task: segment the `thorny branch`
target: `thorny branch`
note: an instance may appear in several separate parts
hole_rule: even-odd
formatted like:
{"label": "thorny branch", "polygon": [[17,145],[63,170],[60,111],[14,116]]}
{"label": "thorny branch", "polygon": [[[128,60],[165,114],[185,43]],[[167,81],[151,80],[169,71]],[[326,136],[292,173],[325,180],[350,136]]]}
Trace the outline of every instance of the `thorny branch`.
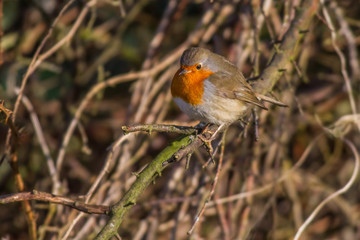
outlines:
{"label": "thorny branch", "polygon": [[148,132],[150,135],[153,131],[156,132],[165,132],[183,134],[193,134],[200,130],[199,129],[192,127],[181,126],[171,125],[150,124],[149,124],[145,125],[139,125],[123,126],[122,129],[126,135],[127,134],[132,132],[143,131]]}
{"label": "thorny branch", "polygon": [[89,214],[104,214],[108,215],[110,212],[110,206],[95,205],[87,204],[81,201],[75,200],[65,197],[58,196],[48,193],[43,192],[39,192],[35,190],[31,192],[24,192],[5,195],[0,195],[0,204],[6,204],[16,202],[33,200],[42,201],[46,202],[59,204],[67,206]]}

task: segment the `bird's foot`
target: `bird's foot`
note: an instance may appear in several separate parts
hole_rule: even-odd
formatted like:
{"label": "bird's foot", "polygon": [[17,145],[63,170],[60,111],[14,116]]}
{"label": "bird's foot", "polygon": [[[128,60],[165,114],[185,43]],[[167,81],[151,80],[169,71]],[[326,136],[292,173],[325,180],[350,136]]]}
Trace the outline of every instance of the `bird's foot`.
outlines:
{"label": "bird's foot", "polygon": [[215,163],[214,159],[213,158],[213,149],[212,144],[213,138],[212,136],[208,138],[202,135],[198,135],[197,137],[202,141],[205,146],[207,150],[209,155],[212,162]]}
{"label": "bird's foot", "polygon": [[197,131],[195,136],[203,134],[208,133],[212,134],[212,132],[208,130],[210,125],[211,125],[210,123],[206,123],[206,124],[202,122],[199,123],[199,124],[194,127]]}
{"label": "bird's foot", "polygon": [[[204,144],[206,147],[208,151],[210,158],[213,163],[215,163],[213,156],[213,152],[212,141],[216,138],[217,134],[225,125],[226,124],[221,124],[218,128],[213,134],[213,132],[208,130],[208,128],[210,124],[207,124],[202,130],[201,134],[197,136]],[[210,135],[209,137],[205,137],[204,135],[205,133],[209,133]]]}

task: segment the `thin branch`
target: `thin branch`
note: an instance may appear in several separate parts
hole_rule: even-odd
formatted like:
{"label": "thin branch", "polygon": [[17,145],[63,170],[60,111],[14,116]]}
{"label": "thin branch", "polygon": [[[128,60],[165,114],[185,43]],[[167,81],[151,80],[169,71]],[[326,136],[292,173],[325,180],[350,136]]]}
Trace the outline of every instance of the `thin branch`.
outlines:
{"label": "thin branch", "polygon": [[262,187],[251,191],[241,193],[228,197],[215,200],[209,203],[208,206],[213,206],[216,204],[222,204],[247,198],[254,195],[266,192],[267,191],[274,189],[274,186],[282,182],[292,175],[291,174],[299,168],[304,162],[312,150],[318,140],[322,134],[321,134],[312,140],[312,141],[306,148],[300,158],[292,168],[285,173],[278,179],[273,182]]}
{"label": "thin branch", "polygon": [[325,1],[324,0],[320,0],[322,5],[322,10],[325,17],[326,21],[327,24],[330,29],[331,33],[332,44],[336,52],[339,57],[341,64],[341,72],[343,76],[348,93],[350,103],[353,115],[357,113],[356,109],[356,105],[355,102],[351,85],[351,81],[347,71],[346,68],[346,59],[336,42],[337,34],[336,35],[336,30],[333,24],[329,14],[325,5]]}
{"label": "thin branch", "polygon": [[122,0],[119,0],[118,5],[119,5],[120,13],[122,18],[125,18],[126,14],[126,11],[123,3]]}
{"label": "thin branch", "polygon": [[351,68],[352,72],[352,76],[353,80],[360,77],[360,68],[358,60],[358,55],[356,39],[353,33],[350,28],[348,23],[345,19],[344,15],[344,11],[339,7],[335,1],[332,1],[330,5],[330,6],[333,10],[340,25],[341,32],[342,32],[344,36],[347,40],[348,44],[349,64]]}
{"label": "thin branch", "polygon": [[[170,18],[173,13],[178,5],[177,0],[171,0],[169,2],[155,34],[150,44],[150,47],[147,53],[147,57],[144,62],[142,69],[145,70],[149,68],[153,63],[151,57],[154,57],[156,51],[159,47],[165,36],[164,32],[166,31],[170,22],[171,18]],[[150,91],[153,80],[151,76],[137,82],[133,96],[131,100],[132,106],[138,106],[137,110],[134,117],[134,122],[139,122],[145,111],[148,104],[149,98],[148,96]],[[177,48],[182,50],[180,54],[191,44],[196,44],[202,39],[204,35],[205,27],[209,23],[213,16],[205,19],[206,14],[204,14],[202,19],[201,19],[197,28],[192,32],[184,43]],[[212,8],[206,13],[212,12],[213,8]]]}
{"label": "thin branch", "polygon": [[183,134],[189,135],[187,134],[193,134],[199,131],[200,130],[195,127],[179,126],[173,125],[153,124],[147,124],[143,125],[141,124],[137,124],[139,125],[122,126],[122,130],[123,130],[125,134],[133,132],[142,131],[144,131],[150,134],[154,131],[157,132],[167,132]]}
{"label": "thin branch", "polygon": [[[22,206],[25,213],[29,231],[29,238],[35,240],[37,237],[37,230],[35,217],[30,204],[29,201],[23,201]],[[24,182],[22,177],[19,171],[18,162],[18,157],[16,153],[12,153],[8,156],[10,157],[9,163],[13,172],[14,177],[16,186],[19,191],[24,191]],[[0,121],[2,121],[10,127],[8,133],[13,133],[17,142],[18,138],[18,133],[12,119],[12,112],[4,106],[3,100],[0,104]],[[0,165],[4,158],[9,154],[5,153],[0,160]],[[8,150],[11,150],[12,144],[9,143],[7,147]]]}
{"label": "thin branch", "polygon": [[[53,186],[61,187],[60,186],[61,184],[55,167],[55,163],[52,157],[46,140],[39,120],[33,106],[28,98],[24,95],[23,95],[21,99],[24,105],[28,112],[29,112],[32,123],[37,137],[41,148],[46,159],[50,177],[51,177]],[[18,93],[19,89],[17,89]]]}
{"label": "thin branch", "polygon": [[64,234],[61,238],[61,240],[67,240],[69,237],[73,229],[76,225],[85,215],[85,213],[84,212],[80,212],[73,220]]}
{"label": "thin branch", "polygon": [[356,179],[360,172],[360,159],[358,151],[354,144],[350,141],[345,138],[344,137],[344,142],[349,146],[352,151],[355,158],[355,165],[354,170],[351,177],[345,186],[333,193],[320,203],[315,209],[312,213],[301,226],[298,230],[294,238],[294,240],[299,240],[301,235],[314,219],[323,207],[329,202],[340,195],[348,191],[353,184],[354,184]]}
{"label": "thin branch", "polygon": [[[129,139],[131,135],[130,134],[121,137],[115,142],[109,151],[109,152],[106,158],[105,163],[100,173],[97,177],[93,184],[91,186],[85,198],[85,205],[89,202],[95,191],[96,190],[103,179],[111,170],[111,166],[113,166],[114,158],[113,154],[115,151],[121,144]],[[62,238],[63,240],[67,239],[70,234],[72,230],[80,219],[85,215],[81,213],[74,219],[69,227],[66,231]]]}
{"label": "thin branch", "polygon": [[[35,216],[30,203],[30,202],[26,200],[22,202],[21,202],[23,210],[25,213],[29,231],[29,238],[35,240],[37,237],[37,226]],[[12,153],[10,156],[10,165],[12,169],[15,180],[16,186],[18,191],[24,191],[25,188],[23,179],[19,171],[18,162],[18,157],[16,153]]]}
{"label": "thin branch", "polygon": [[39,56],[39,55],[45,44],[50,37],[52,33],[55,26],[58,22],[64,13],[70,6],[75,0],[69,0],[67,4],[63,7],[59,14],[54,21],[49,30],[47,34],[44,38],[39,46],[36,51],[22,81],[19,93],[15,103],[13,120],[15,123],[16,116],[19,106],[22,95],[29,77],[43,61],[44,60],[57,50],[67,41],[72,38],[73,35],[76,31],[82,21],[84,17],[82,19],[79,17],[77,22],[81,22],[77,24],[75,23],[73,27],[69,33],[63,40],[66,39],[66,41],[64,41],[60,46],[59,42],[52,48],[45,53]]}
{"label": "thin branch", "polygon": [[[4,122],[4,124],[8,126],[10,131],[12,131],[12,133],[15,137],[17,140],[18,136],[18,132],[13,121],[12,116],[13,112],[4,106],[4,101],[0,101],[0,122]],[[3,155],[1,160],[0,163],[1,165],[3,158],[5,158],[5,155]]]}
{"label": "thin branch", "polygon": [[213,195],[215,191],[215,190],[218,180],[222,166],[224,154],[225,145],[225,141],[226,133],[228,128],[226,128],[223,134],[221,142],[221,150],[218,165],[215,177],[213,181],[211,190],[201,209],[199,213],[196,217],[194,222],[191,228],[187,233],[189,235],[191,235],[197,224],[200,220],[205,211],[205,210]]}
{"label": "thin branch", "polygon": [[16,202],[21,202],[25,201],[34,200],[42,201],[52,203],[59,204],[73,208],[86,213],[93,214],[104,214],[108,215],[110,212],[110,207],[108,206],[87,204],[81,201],[74,200],[69,198],[58,196],[48,193],[40,192],[33,190],[33,192],[24,192],[4,195],[0,196],[0,204],[6,204]]}

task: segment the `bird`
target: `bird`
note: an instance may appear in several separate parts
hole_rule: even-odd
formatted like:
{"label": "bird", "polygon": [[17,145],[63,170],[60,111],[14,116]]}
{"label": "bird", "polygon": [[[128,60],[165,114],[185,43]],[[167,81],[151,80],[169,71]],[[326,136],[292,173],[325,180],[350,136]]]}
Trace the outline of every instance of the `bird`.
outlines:
{"label": "bird", "polygon": [[267,110],[263,102],[265,101],[282,106],[286,105],[274,99],[255,92],[245,78],[240,70],[234,64],[224,57],[204,48],[198,47],[191,47],[183,52],[180,61],[180,67],[173,77],[171,85],[171,93],[175,102],[181,110],[191,118],[207,124],[214,124],[219,126],[213,135],[214,138],[216,133],[225,126],[227,126],[245,116],[249,110],[254,106]]}

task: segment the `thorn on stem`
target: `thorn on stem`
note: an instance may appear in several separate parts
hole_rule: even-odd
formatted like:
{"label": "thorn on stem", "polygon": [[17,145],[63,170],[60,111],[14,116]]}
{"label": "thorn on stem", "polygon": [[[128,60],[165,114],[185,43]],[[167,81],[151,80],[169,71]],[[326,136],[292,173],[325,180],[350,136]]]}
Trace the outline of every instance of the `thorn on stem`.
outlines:
{"label": "thorn on stem", "polygon": [[309,32],[309,30],[307,29],[305,30],[299,30],[300,35],[301,34],[305,34]]}
{"label": "thorn on stem", "polygon": [[125,135],[129,134],[128,127],[126,126],[122,126],[121,128],[123,131],[124,136]]}
{"label": "thorn on stem", "polygon": [[130,201],[126,203],[125,202],[124,207],[128,207],[131,206],[136,205],[136,202]]}
{"label": "thorn on stem", "polygon": [[192,154],[192,153],[188,153],[186,156],[186,160],[185,167],[186,171],[189,167],[190,162]]}
{"label": "thorn on stem", "polygon": [[151,127],[150,127],[147,132],[148,132],[149,135],[151,135],[153,130]]}
{"label": "thorn on stem", "polygon": [[197,134],[195,131],[195,135],[191,135],[189,136],[189,140],[188,144],[191,144],[197,136]]}

